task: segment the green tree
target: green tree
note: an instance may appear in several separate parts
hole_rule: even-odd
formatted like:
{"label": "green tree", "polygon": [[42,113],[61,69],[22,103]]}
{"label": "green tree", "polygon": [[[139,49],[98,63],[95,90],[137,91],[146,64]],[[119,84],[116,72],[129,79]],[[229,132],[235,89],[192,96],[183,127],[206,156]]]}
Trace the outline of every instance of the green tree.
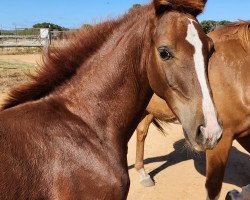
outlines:
{"label": "green tree", "polygon": [[133,4],[133,6],[128,10],[130,11],[137,8],[141,7],[141,4]]}
{"label": "green tree", "polygon": [[45,22],[41,23],[38,23],[34,25],[33,24],[33,28],[50,28],[52,30],[57,30],[61,31],[70,30],[67,28],[63,27],[56,24]]}
{"label": "green tree", "polygon": [[206,34],[214,30],[216,26],[217,22],[212,20],[205,20],[201,22],[201,25],[203,29]]}
{"label": "green tree", "polygon": [[212,31],[216,28],[222,26],[224,26],[232,22],[224,20],[222,21],[217,21],[209,20],[205,20],[201,22],[201,25],[203,29],[206,34]]}
{"label": "green tree", "polygon": [[141,4],[133,4],[132,8],[137,8],[141,7]]}
{"label": "green tree", "polygon": [[221,21],[220,20],[219,24],[225,26],[223,25],[227,25],[231,23],[232,23],[232,22],[225,20]]}
{"label": "green tree", "polygon": [[85,28],[91,28],[93,26],[90,24],[83,24],[82,27]]}

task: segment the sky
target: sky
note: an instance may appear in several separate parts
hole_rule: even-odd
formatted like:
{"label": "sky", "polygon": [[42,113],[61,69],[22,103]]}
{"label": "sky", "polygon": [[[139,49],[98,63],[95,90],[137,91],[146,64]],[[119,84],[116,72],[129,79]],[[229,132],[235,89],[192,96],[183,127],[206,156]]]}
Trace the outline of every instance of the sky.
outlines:
{"label": "sky", "polygon": [[[7,29],[14,28],[15,26],[21,28],[30,27],[34,24],[44,22],[50,22],[69,28],[77,28],[86,23],[97,23],[106,19],[112,18],[120,16],[135,4],[135,3],[146,4],[150,2],[150,0],[0,0],[0,27]],[[239,19],[244,20],[250,20],[250,0],[208,0],[204,13],[197,18],[200,20],[224,20],[235,21]]]}

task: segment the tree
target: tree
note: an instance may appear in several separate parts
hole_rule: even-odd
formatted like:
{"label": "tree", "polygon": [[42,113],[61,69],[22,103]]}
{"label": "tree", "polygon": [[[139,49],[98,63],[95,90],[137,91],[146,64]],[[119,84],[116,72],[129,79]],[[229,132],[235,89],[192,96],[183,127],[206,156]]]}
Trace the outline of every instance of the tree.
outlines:
{"label": "tree", "polygon": [[91,28],[93,26],[90,24],[83,24],[82,27],[85,28]]}
{"label": "tree", "polygon": [[67,28],[63,27],[56,24],[45,22],[41,23],[38,23],[34,25],[33,24],[33,28],[50,28],[52,30],[57,30],[61,31],[70,30]]}
{"label": "tree", "polygon": [[128,10],[130,11],[137,8],[141,7],[141,4],[133,4],[133,6]]}
{"label": "tree", "polygon": [[203,29],[206,34],[212,31],[216,28],[222,26],[224,26],[232,22],[224,20],[222,21],[217,21],[209,20],[205,20],[201,22],[201,25]]}
{"label": "tree", "polygon": [[220,20],[219,24],[225,26],[223,25],[227,25],[231,23],[232,23],[232,22],[225,20],[221,21]]}
{"label": "tree", "polygon": [[141,4],[133,4],[132,8],[137,8],[141,7]]}
{"label": "tree", "polygon": [[216,28],[216,23],[218,22],[211,20],[205,20],[201,22],[201,25],[203,29],[206,34],[212,31]]}

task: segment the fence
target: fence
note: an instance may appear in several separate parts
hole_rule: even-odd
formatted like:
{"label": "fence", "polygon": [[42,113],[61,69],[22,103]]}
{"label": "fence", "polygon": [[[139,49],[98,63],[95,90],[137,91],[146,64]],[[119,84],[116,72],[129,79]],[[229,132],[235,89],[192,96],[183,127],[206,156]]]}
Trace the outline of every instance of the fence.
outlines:
{"label": "fence", "polygon": [[5,29],[1,28],[0,31],[0,48],[22,47],[47,47],[54,42],[63,38],[65,34],[65,31],[57,31],[55,30],[51,31],[48,29],[27,28],[23,28]]}

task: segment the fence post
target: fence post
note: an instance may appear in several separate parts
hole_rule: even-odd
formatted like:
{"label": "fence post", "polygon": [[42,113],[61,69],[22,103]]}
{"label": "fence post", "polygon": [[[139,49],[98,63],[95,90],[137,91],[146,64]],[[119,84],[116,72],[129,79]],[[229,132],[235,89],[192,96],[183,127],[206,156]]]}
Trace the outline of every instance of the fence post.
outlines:
{"label": "fence post", "polygon": [[48,33],[49,41],[49,45],[51,45],[51,25],[49,25],[49,35]]}
{"label": "fence post", "polygon": [[17,37],[18,33],[17,32],[17,28],[15,24],[15,28],[16,38],[16,45],[18,42],[17,41]]}
{"label": "fence post", "polygon": [[49,52],[49,47],[51,43],[51,41],[50,37],[51,39],[50,34],[50,26],[49,24],[48,33],[48,34],[46,38],[45,37],[45,41],[44,50],[47,55]]}
{"label": "fence post", "polygon": [[[1,23],[0,34],[2,37],[2,30],[3,28]],[[4,39],[0,38],[0,41],[3,45],[3,40]]]}

